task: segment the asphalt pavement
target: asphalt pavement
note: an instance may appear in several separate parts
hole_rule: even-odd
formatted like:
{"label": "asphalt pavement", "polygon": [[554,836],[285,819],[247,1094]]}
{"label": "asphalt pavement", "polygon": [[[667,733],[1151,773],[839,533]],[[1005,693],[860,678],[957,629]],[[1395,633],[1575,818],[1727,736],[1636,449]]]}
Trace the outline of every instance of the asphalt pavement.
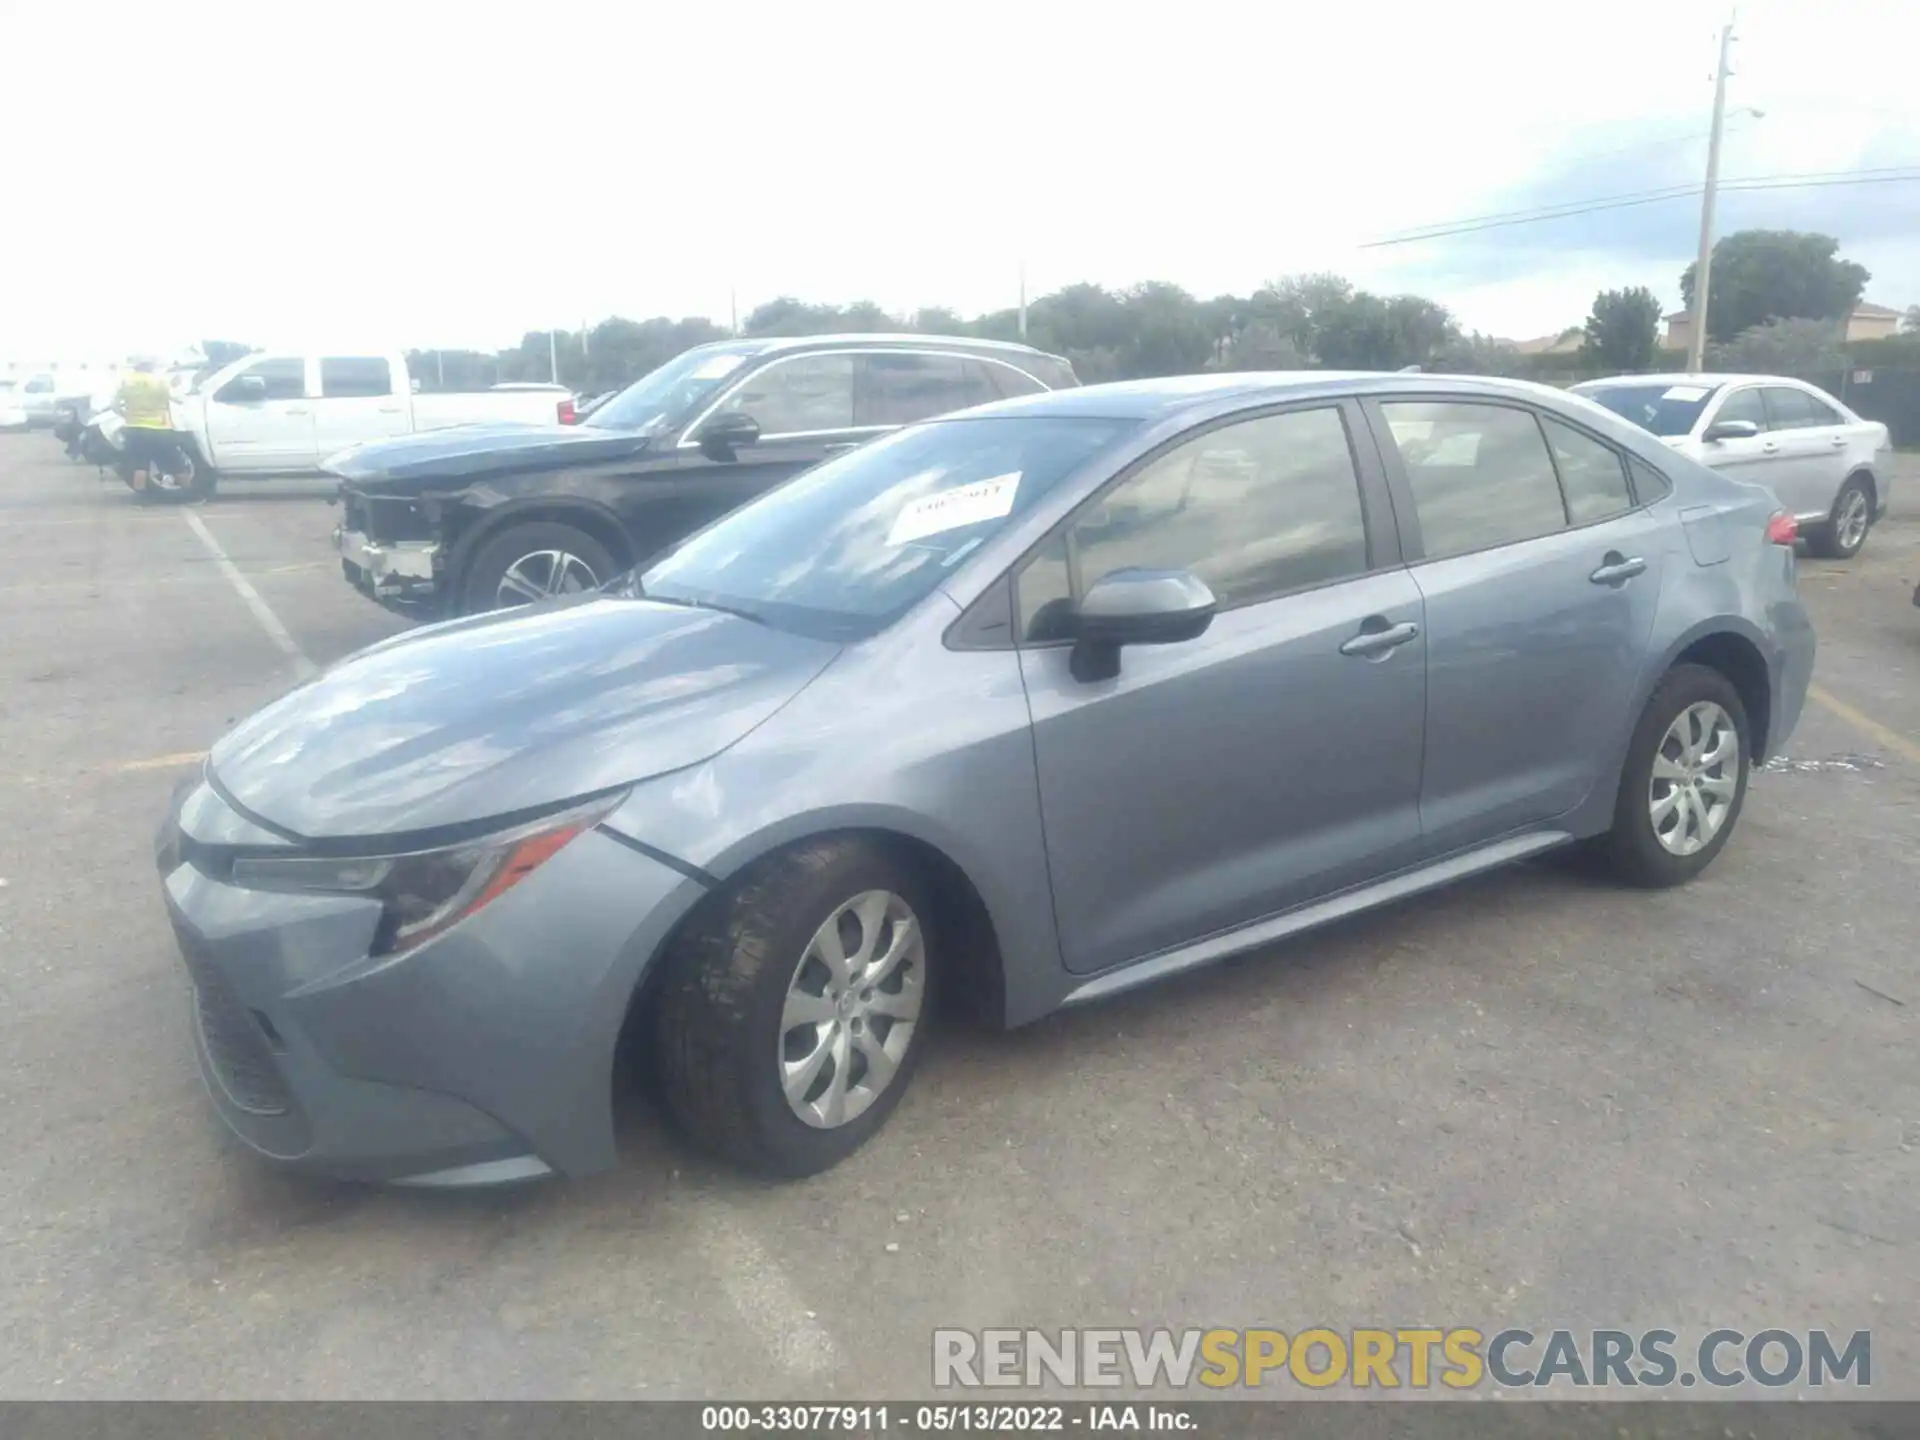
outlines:
{"label": "asphalt pavement", "polygon": [[500,1193],[450,1195],[322,1183],[269,1169],[222,1135],[192,1062],[187,989],[158,896],[150,837],[171,785],[223,728],[323,664],[402,627],[342,584],[327,543],[334,516],[317,482],[237,484],[196,510],[142,508],[39,435],[0,436],[0,1207],[0,1397],[908,1397],[928,1392],[934,1326],[1398,1326],[1872,1329],[1875,1394],[1920,1399],[1920,612],[1920,457],[1906,457],[1894,513],[1851,564],[1803,560],[1802,585],[1822,640],[1814,697],[1782,764],[1756,776],[1739,835],[1705,879],[1675,893],[1625,893],[1550,863],[1519,868],[1012,1035],[942,1029],[912,1091],[879,1139],[831,1174],[787,1186],[745,1180],[685,1150],[641,1098],[627,1104],[616,1173]]}

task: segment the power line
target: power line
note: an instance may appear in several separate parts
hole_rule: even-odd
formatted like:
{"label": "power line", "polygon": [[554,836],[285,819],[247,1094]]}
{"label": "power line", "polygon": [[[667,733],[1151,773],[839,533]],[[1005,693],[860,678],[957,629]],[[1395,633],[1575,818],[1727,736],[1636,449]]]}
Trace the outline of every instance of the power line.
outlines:
{"label": "power line", "polygon": [[[1530,211],[1505,212],[1389,236],[1359,244],[1358,249],[1379,248],[1583,215],[1702,195],[1704,186],[1693,184],[1561,204]],[[1857,171],[1747,177],[1720,182],[1720,190],[1763,191],[1848,185],[1920,182],[1920,167],[1909,166]]]}

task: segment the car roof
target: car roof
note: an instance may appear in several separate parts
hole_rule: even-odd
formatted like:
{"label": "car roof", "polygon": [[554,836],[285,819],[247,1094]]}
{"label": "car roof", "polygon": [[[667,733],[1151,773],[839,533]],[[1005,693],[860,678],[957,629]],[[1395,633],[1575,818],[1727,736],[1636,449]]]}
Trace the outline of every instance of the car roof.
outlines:
{"label": "car roof", "polygon": [[1379,394],[1398,397],[1480,395],[1537,402],[1558,397],[1564,402],[1567,391],[1531,382],[1480,376],[1366,371],[1300,371],[1215,373],[1115,382],[1041,393],[979,407],[965,413],[970,417],[1009,414],[1157,421],[1233,399],[1256,402]]}
{"label": "car roof", "polygon": [[1601,386],[1641,384],[1648,385],[1685,385],[1715,387],[1731,384],[1779,384],[1811,389],[1819,388],[1795,377],[1759,374],[1709,373],[1677,373],[1623,375],[1584,381],[1572,388],[1579,390]]}
{"label": "car roof", "polygon": [[762,337],[754,340],[716,342],[714,348],[737,346],[751,353],[768,353],[776,350],[850,348],[926,348],[930,346],[969,350],[987,354],[998,353],[1045,355],[1049,353],[1021,343],[951,335],[915,332],[888,332],[866,333],[852,332],[789,337]]}

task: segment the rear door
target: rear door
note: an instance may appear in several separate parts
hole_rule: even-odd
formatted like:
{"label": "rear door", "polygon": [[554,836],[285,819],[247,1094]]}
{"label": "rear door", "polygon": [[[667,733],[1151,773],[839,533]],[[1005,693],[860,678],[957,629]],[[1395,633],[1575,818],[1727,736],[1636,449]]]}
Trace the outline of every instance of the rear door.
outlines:
{"label": "rear door", "polygon": [[1666,546],[1661,515],[1635,506],[1622,455],[1591,433],[1524,405],[1478,399],[1369,402],[1368,412],[1386,455],[1412,577],[1425,600],[1427,669],[1425,755],[1420,803],[1424,847],[1431,856],[1455,851],[1558,816],[1580,802],[1600,779],[1627,718],[1658,600]]}
{"label": "rear door", "polygon": [[410,429],[407,402],[390,358],[377,355],[325,355],[319,359],[319,392],[314,404],[315,449],[321,460],[351,445],[406,434]]}
{"label": "rear door", "polygon": [[1762,392],[1769,419],[1769,437],[1779,445],[1775,479],[1769,483],[1783,506],[1801,518],[1827,515],[1848,469],[1847,440],[1839,415],[1797,387],[1765,386]]}
{"label": "rear door", "polygon": [[[212,463],[221,470],[274,472],[311,469],[317,464],[313,409],[309,394],[309,366],[306,358],[282,355],[257,357],[208,396],[206,407],[207,432],[213,450]],[[264,395],[248,394],[241,381],[250,375],[263,381]]]}

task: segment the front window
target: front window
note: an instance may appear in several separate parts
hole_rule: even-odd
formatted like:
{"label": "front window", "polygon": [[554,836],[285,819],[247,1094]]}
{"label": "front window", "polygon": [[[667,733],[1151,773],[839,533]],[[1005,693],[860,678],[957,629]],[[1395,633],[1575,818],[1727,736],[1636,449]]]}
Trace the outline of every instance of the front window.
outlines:
{"label": "front window", "polygon": [[1690,434],[1717,387],[1711,385],[1651,383],[1641,384],[1577,387],[1573,392],[1599,404],[1657,436],[1678,437]]}
{"label": "front window", "polygon": [[712,397],[731,376],[758,351],[756,346],[721,345],[699,347],[685,352],[657,368],[599,406],[581,422],[585,427],[646,432],[677,422]]}
{"label": "front window", "polygon": [[735,611],[769,624],[822,639],[849,640],[878,632],[952,575],[967,557],[1133,425],[1126,421],[1038,416],[939,421],[903,430],[811,469],[692,537],[658,563],[614,588],[616,593]]}

